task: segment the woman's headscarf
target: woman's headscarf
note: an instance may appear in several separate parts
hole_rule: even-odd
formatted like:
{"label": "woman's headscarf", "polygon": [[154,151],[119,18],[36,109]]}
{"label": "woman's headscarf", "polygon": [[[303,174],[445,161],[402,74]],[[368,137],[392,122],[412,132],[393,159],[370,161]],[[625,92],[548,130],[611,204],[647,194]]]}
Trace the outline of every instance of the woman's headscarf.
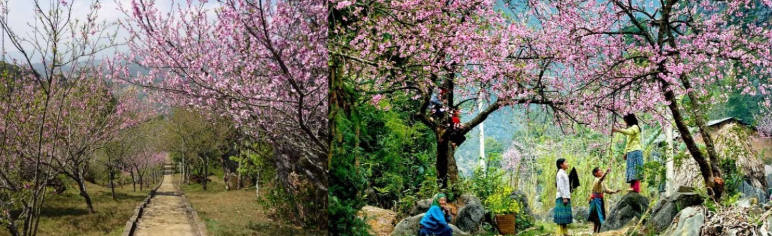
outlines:
{"label": "woman's headscarf", "polygon": [[440,206],[439,200],[441,199],[439,198],[446,198],[446,195],[443,193],[439,193],[435,195],[432,202],[432,206]]}

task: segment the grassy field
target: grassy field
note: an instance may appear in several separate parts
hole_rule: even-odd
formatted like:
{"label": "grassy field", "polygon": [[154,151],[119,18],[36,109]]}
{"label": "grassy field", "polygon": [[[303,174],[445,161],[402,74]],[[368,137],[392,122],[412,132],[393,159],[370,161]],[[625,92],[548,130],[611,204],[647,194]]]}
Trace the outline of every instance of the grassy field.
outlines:
{"label": "grassy field", "polygon": [[[67,191],[60,195],[50,195],[46,198],[39,227],[38,235],[53,235],[70,236],[79,235],[87,236],[120,235],[127,220],[131,217],[139,203],[146,197],[149,191],[146,189],[142,191],[133,192],[131,185],[116,189],[117,202],[112,199],[110,189],[97,185],[87,184],[87,189],[92,199],[96,213],[89,214],[84,200],[78,193],[76,186],[69,186]],[[1,236],[10,235],[3,227],[0,231]]]}
{"label": "grassy field", "polygon": [[[198,212],[201,219],[206,225],[208,234],[213,236],[228,235],[327,235],[327,232],[317,232],[309,231],[280,222],[273,220],[266,216],[265,210],[256,200],[255,191],[254,187],[240,190],[226,191],[221,177],[216,177],[212,176],[208,185],[208,190],[204,191],[200,184],[183,185],[181,188],[191,203],[192,207]],[[179,175],[175,175],[175,180],[179,180]]]}

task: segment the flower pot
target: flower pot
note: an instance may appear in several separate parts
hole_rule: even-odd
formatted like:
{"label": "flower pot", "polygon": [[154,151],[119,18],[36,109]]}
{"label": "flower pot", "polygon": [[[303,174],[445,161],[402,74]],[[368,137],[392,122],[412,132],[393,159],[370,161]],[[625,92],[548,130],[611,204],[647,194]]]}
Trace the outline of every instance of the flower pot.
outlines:
{"label": "flower pot", "polygon": [[499,232],[500,233],[506,235],[513,235],[516,233],[515,224],[515,214],[505,214],[501,215],[495,215],[496,226]]}

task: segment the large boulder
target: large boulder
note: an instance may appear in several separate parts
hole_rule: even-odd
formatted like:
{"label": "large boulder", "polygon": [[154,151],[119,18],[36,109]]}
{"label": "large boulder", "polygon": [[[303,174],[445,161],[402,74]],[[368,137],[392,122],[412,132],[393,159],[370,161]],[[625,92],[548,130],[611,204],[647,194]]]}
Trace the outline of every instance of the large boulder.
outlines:
{"label": "large boulder", "polygon": [[765,170],[765,176],[768,190],[770,188],[772,188],[772,166],[768,165],[766,165],[764,166]]}
{"label": "large boulder", "polygon": [[660,232],[666,229],[672,222],[678,212],[687,207],[699,205],[703,203],[703,198],[698,194],[690,189],[680,188],[679,191],[674,193],[670,196],[661,199],[652,210],[651,218],[648,222],[648,227],[655,232]]}
{"label": "large boulder", "polygon": [[701,228],[705,223],[706,209],[702,206],[692,206],[684,209],[678,213],[675,219],[670,226],[662,235],[665,236],[683,236],[700,235]]}
{"label": "large boulder", "polygon": [[649,203],[648,199],[635,192],[631,192],[622,197],[622,198],[611,211],[608,212],[607,217],[601,227],[601,232],[621,229],[623,227],[634,218],[640,219],[643,213],[648,209]]}
{"label": "large boulder", "polygon": [[483,221],[485,213],[485,209],[480,200],[476,197],[470,194],[462,194],[458,200],[458,205],[462,207],[459,209],[458,214],[454,220],[456,224],[461,230],[472,233],[476,233],[480,231]]}
{"label": "large boulder", "polygon": [[[423,199],[425,200],[420,200],[417,202],[415,204],[411,209],[409,213],[411,215],[416,215],[427,212],[431,206],[433,199]],[[452,210],[454,214],[458,214],[458,209],[457,204],[456,204],[452,202],[448,202],[446,206]]]}
{"label": "large boulder", "polygon": [[750,183],[747,181],[743,181],[740,187],[739,191],[742,192],[742,196],[744,197],[751,198],[755,198],[761,201],[757,202],[759,203],[765,203],[768,201],[766,191],[763,190],[755,187]]}
{"label": "large boulder", "polygon": [[[573,218],[575,223],[581,223],[586,222],[589,215],[589,208],[587,207],[582,206],[580,207],[574,207],[572,208]],[[540,219],[545,222],[553,222],[554,218],[554,207],[547,212],[545,216],[541,217]]]}
{"label": "large boulder", "polygon": [[733,202],[733,206],[746,209],[753,208],[758,205],[758,199],[757,199],[754,197],[745,197],[738,200],[734,203]]}
{"label": "large boulder", "polygon": [[572,208],[573,218],[575,223],[582,223],[586,222],[589,216],[589,208],[584,206],[579,206],[581,207],[574,207]]}
{"label": "large boulder", "polygon": [[553,208],[549,210],[543,218],[543,221],[548,222],[553,222],[554,218],[554,208]]}
{"label": "large boulder", "polygon": [[[394,236],[417,236],[419,232],[420,228],[420,221],[425,214],[423,213],[418,215],[406,218],[399,222],[394,228],[391,235]],[[462,235],[460,236],[471,235],[468,233],[463,231],[454,225],[453,224],[449,224],[453,231],[453,235]]]}
{"label": "large boulder", "polygon": [[[763,236],[772,236],[772,214],[765,219],[764,220],[761,227],[759,229],[759,233]],[[768,183],[772,183],[772,182],[770,182]]]}
{"label": "large boulder", "polygon": [[424,199],[417,202],[416,202],[414,207],[409,211],[410,215],[417,215],[422,213],[426,213],[431,206],[431,204],[433,200],[431,199]]}
{"label": "large boulder", "polygon": [[516,215],[517,219],[517,223],[516,227],[521,228],[526,228],[534,225],[535,224],[534,220],[535,216],[530,206],[529,205],[527,195],[519,190],[517,190],[510,194],[509,199],[517,202],[520,207],[520,212]]}
{"label": "large boulder", "polygon": [[391,235],[394,228],[396,222],[396,218],[397,214],[395,212],[388,210],[371,206],[364,206],[358,214],[359,217],[364,219],[371,228],[369,231],[371,235],[380,236],[386,236]]}
{"label": "large boulder", "polygon": [[509,199],[517,201],[521,208],[521,211],[529,216],[533,217],[535,215],[534,214],[528,203],[528,199],[526,194],[519,190],[515,190],[512,194],[511,193]]}

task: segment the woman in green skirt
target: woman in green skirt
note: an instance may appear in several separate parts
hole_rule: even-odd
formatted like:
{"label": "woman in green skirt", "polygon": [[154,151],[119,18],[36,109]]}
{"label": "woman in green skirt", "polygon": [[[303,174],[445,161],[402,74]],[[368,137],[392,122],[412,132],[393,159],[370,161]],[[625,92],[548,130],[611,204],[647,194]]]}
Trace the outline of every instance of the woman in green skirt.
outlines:
{"label": "woman in green skirt", "polygon": [[643,177],[641,171],[644,165],[642,152],[641,139],[641,130],[636,117],[634,114],[628,114],[623,117],[623,119],[628,127],[624,129],[619,129],[613,128],[611,132],[618,132],[624,134],[627,138],[626,142],[624,159],[626,160],[626,182],[630,184],[630,189],[627,191],[640,193],[640,181]]}
{"label": "woman in green skirt", "polygon": [[573,223],[573,217],[570,197],[570,185],[568,176],[566,172],[569,166],[564,157],[557,160],[556,164],[558,171],[556,175],[556,182],[557,186],[555,206],[554,209],[554,222],[558,224],[557,233],[558,236],[568,236],[568,230],[567,225]]}

